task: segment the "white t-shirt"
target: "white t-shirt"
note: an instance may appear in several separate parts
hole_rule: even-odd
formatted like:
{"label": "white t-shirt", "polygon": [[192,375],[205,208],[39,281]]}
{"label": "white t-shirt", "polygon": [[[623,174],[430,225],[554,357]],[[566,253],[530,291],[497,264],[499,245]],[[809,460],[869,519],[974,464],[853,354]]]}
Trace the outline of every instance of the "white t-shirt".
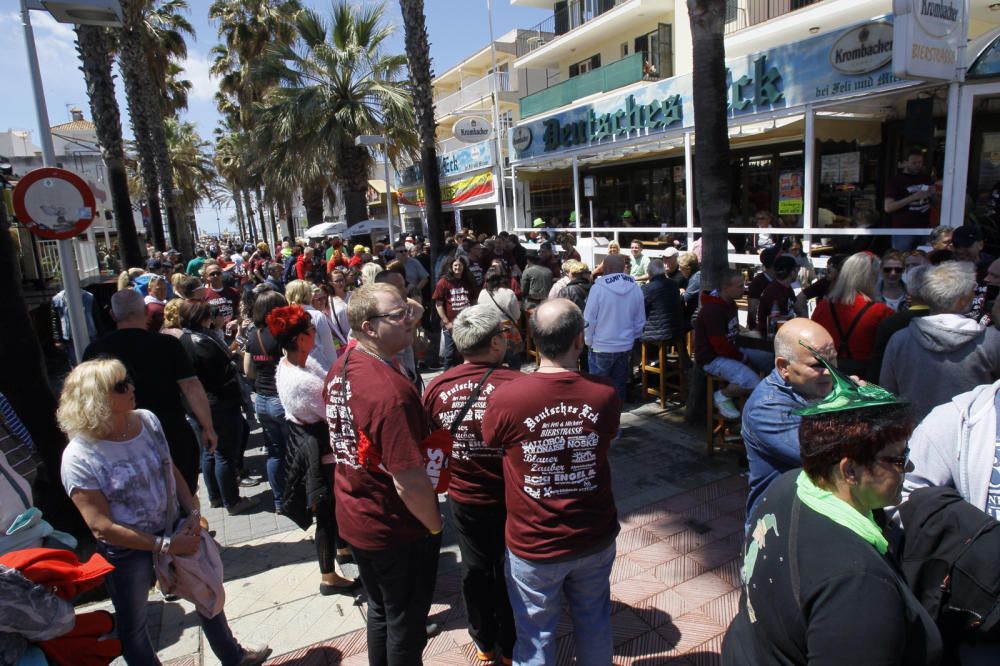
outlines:
{"label": "white t-shirt", "polygon": [[138,436],[126,441],[90,440],[74,436],[64,451],[61,464],[61,479],[68,495],[75,489],[102,491],[108,502],[112,519],[117,523],[141,531],[157,533],[166,527],[168,488],[165,474],[173,472],[169,466],[170,454],[157,417],[147,410],[136,410],[143,425]]}

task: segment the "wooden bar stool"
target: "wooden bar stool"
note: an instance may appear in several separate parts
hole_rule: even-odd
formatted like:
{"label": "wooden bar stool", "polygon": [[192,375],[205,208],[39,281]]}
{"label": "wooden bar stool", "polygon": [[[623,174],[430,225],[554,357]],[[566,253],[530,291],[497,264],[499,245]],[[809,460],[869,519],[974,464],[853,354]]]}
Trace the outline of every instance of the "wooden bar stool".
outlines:
{"label": "wooden bar stool", "polygon": [[[729,384],[724,379],[706,372],[706,442],[708,455],[713,455],[716,450],[731,450],[745,453],[745,447],[741,433],[741,420],[730,421],[723,418],[716,409],[713,396],[716,390],[723,388]],[[741,410],[745,402],[745,398],[739,398],[733,400]]]}
{"label": "wooden bar stool", "polygon": [[687,391],[686,371],[688,360],[687,351],[683,338],[672,340],[650,341],[640,341],[640,350],[641,396],[652,396],[658,398],[661,408],[666,408],[668,396],[676,396],[680,402],[686,401]]}

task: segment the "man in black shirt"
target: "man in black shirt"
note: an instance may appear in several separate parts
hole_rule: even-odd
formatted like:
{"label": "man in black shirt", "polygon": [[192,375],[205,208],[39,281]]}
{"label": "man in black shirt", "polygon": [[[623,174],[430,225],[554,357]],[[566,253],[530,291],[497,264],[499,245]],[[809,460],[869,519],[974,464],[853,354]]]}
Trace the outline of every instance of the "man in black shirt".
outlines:
{"label": "man in black shirt", "polygon": [[145,308],[142,295],[128,288],[113,295],[111,301],[113,315],[117,323],[117,329],[90,344],[85,351],[84,360],[105,356],[117,358],[124,364],[135,386],[136,406],[153,412],[160,420],[171,450],[171,455],[192,493],[196,494],[200,457],[196,437],[185,417],[182,394],[201,426],[204,445],[210,452],[217,446],[217,439],[212,420],[207,395],[179,341],[170,335],[149,332],[145,328]]}

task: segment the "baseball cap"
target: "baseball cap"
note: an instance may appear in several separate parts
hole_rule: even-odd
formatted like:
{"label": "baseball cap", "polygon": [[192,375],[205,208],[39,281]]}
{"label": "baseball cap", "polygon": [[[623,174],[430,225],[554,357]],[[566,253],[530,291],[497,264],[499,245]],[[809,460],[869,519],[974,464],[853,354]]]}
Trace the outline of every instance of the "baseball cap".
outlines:
{"label": "baseball cap", "polygon": [[669,258],[678,256],[679,252],[676,247],[669,247],[664,250],[662,257]]}
{"label": "baseball cap", "polygon": [[966,224],[955,228],[952,234],[952,244],[954,248],[966,248],[971,247],[974,243],[982,241],[983,237],[981,232],[977,226]]}
{"label": "baseball cap", "polygon": [[777,246],[770,246],[760,252],[759,257],[762,265],[766,267],[772,267],[779,253]]}
{"label": "baseball cap", "polygon": [[160,270],[162,267],[162,261],[155,259],[149,259],[147,262],[147,266],[148,270]]}
{"label": "baseball cap", "polygon": [[355,254],[359,254],[364,251],[365,247],[361,244],[356,244],[353,248],[353,253]]}

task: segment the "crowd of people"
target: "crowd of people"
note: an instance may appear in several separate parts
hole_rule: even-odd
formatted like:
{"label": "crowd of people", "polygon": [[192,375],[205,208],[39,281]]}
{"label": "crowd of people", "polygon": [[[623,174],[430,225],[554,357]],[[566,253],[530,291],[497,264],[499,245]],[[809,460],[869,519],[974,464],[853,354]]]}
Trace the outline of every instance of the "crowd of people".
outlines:
{"label": "crowd of people", "polygon": [[[612,663],[610,575],[619,527],[608,461],[624,405],[634,398],[635,352],[640,342],[690,343],[697,368],[723,381],[709,408],[740,424],[749,466],[743,599],[724,648],[724,663],[938,663],[942,637],[892,564],[892,549],[872,516],[923,486],[951,485],[993,517],[1000,516],[1000,492],[993,450],[1000,372],[996,303],[1000,264],[984,254],[978,229],[960,226],[934,249],[836,255],[818,272],[797,240],[776,238],[762,250],[756,276],[726,268],[712,291],[702,292],[698,253],[670,246],[654,258],[635,240],[626,253],[613,241],[599,266],[585,264],[570,233],[537,238],[537,249],[527,250],[516,235],[455,234],[433,266],[423,238],[349,248],[340,237],[302,243],[287,238],[280,249],[210,239],[186,263],[172,253],[151,252],[147,266],[123,271],[109,306],[117,328],[91,343],[64,383],[58,421],[72,441],[63,459],[62,483],[115,569],[109,580],[126,661],[157,664],[146,630],[146,593],[164,556],[195,557],[211,550],[197,500],[201,482],[211,505],[234,515],[264,508],[240,489],[267,481],[273,510],[314,531],[322,595],[366,594],[369,661],[373,664],[419,664],[427,640],[443,524],[437,496],[445,492],[462,559],[462,595],[480,663],[554,664],[556,624],[564,607],[572,618],[578,664]],[[197,607],[206,637],[222,664],[261,664],[270,650],[244,648],[231,634],[220,602]],[[244,456],[253,422],[261,425],[266,455],[263,478],[254,477]],[[528,334],[540,358],[532,373],[520,372]],[[983,646],[962,644],[964,663],[982,663]],[[338,565],[354,562],[361,576],[353,581]],[[64,332],[63,312],[55,311],[53,328]],[[421,372],[441,370],[426,386]]]}

